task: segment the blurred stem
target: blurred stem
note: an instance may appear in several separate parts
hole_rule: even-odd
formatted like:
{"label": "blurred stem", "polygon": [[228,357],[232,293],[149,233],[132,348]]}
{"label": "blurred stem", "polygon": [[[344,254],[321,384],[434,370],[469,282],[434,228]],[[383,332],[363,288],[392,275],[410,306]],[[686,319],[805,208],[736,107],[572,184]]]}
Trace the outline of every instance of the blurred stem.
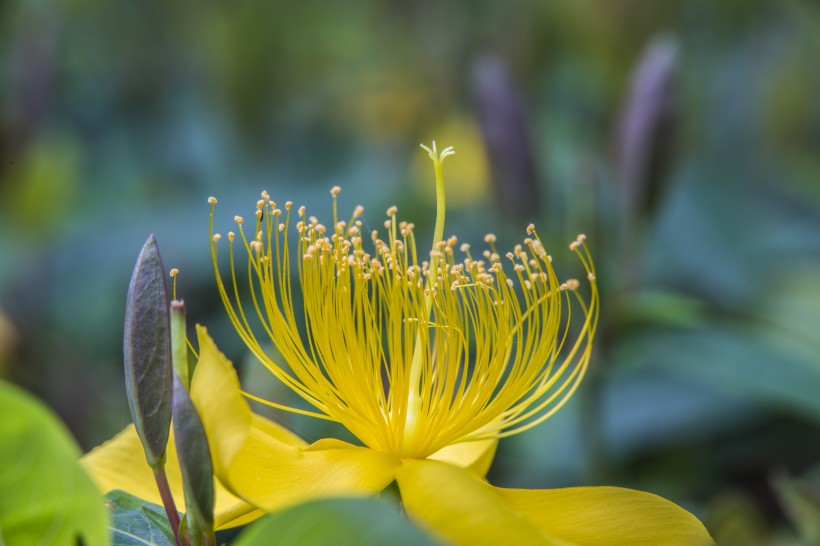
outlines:
{"label": "blurred stem", "polygon": [[181,542],[179,533],[180,525],[180,518],[170,488],[165,469],[164,461],[153,468],[155,478],[163,503],[168,519],[175,537],[176,543],[180,546],[188,546]]}

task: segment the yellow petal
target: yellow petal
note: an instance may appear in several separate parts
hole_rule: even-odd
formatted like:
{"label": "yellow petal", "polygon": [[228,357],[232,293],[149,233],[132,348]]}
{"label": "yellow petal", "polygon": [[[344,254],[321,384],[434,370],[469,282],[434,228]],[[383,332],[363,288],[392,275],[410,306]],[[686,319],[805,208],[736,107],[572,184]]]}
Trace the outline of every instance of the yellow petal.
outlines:
{"label": "yellow petal", "polygon": [[[130,425],[114,438],[99,446],[83,457],[80,462],[103,493],[118,489],[126,491],[149,502],[162,505],[151,467],[147,464],[141,443],[133,425]],[[262,513],[246,502],[234,496],[216,480],[215,516],[217,528],[221,528],[235,526],[259,517]],[[185,508],[181,474],[172,436],[167,447],[166,473],[178,509],[184,512]]]}
{"label": "yellow petal", "polygon": [[336,440],[321,440],[309,446],[292,433],[274,423],[252,413],[241,393],[238,378],[230,362],[216,347],[204,328],[198,326],[200,357],[191,387],[191,396],[203,422],[214,459],[215,474],[232,492],[258,507],[274,510],[306,500],[320,497],[372,495],[379,492],[392,482],[395,470],[401,463],[396,457]]}
{"label": "yellow petal", "polygon": [[204,327],[197,325],[199,349],[199,359],[191,384],[191,398],[203,423],[208,439],[215,472],[219,476],[224,475],[236,453],[243,445],[251,429],[252,413],[247,403],[242,396],[238,378],[231,363],[218,349]]}
{"label": "yellow petal", "polygon": [[708,545],[714,542],[701,522],[690,513],[673,503],[651,493],[615,487],[577,487],[563,489],[541,490],[495,489],[496,493],[514,510],[526,517],[544,531],[551,535],[570,542],[593,546],[610,546],[627,544],[637,546],[672,545]]}
{"label": "yellow petal", "polygon": [[448,463],[465,468],[481,477],[486,476],[495,455],[498,439],[489,439],[489,440],[466,442],[455,444],[445,447],[428,458]]}
{"label": "yellow petal", "polygon": [[428,460],[406,460],[396,474],[403,504],[411,518],[431,533],[451,543],[461,545],[494,546],[500,544],[533,545],[567,545],[567,543],[553,539],[524,517],[509,509],[493,488],[470,472],[450,464]]}
{"label": "yellow petal", "polygon": [[379,492],[392,482],[400,461],[394,456],[359,447],[337,440],[322,440],[308,447],[293,446],[280,441],[256,427],[252,427],[248,440],[234,458],[228,473],[223,477],[232,490],[254,504],[269,510],[274,510],[312,499],[328,497],[373,495]]}

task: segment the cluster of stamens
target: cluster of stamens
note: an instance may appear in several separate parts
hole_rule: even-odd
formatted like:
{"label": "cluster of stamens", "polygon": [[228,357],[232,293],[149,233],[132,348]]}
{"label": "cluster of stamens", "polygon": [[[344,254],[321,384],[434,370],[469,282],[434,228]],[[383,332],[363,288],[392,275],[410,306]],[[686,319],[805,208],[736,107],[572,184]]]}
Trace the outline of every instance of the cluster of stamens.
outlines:
{"label": "cluster of stamens", "polygon": [[[454,236],[435,243],[429,253],[418,253],[413,223],[397,221],[397,207],[388,208],[383,235],[376,229],[367,233],[362,206],[357,206],[347,221],[337,218],[338,187],[332,188],[333,224],[328,228],[302,206],[295,211],[290,201],[280,209],[265,191],[256,205],[254,234],[246,237],[243,217],[235,216],[239,240],[247,252],[251,283],[251,302],[265,329],[288,365],[273,362],[255,337],[242,307],[233,257],[234,231],[227,234],[231,249],[232,295],[219,277],[216,250],[220,235],[211,231],[213,256],[222,297],[233,323],[251,350],[276,376],[314,407],[316,412],[269,403],[276,407],[341,422],[370,447],[411,456],[426,456],[451,443],[506,435],[521,431],[546,418],[571,395],[584,373],[597,314],[597,293],[591,261],[582,235],[569,246],[581,259],[594,291],[589,305],[580,301],[586,321],[565,362],[558,359],[569,333],[569,295],[580,286],[576,279],[559,282],[551,259],[532,224],[527,229],[527,237],[502,257],[491,233],[483,239],[488,246],[478,257]],[[296,267],[304,308],[298,314],[293,305],[290,226],[295,219]]]}

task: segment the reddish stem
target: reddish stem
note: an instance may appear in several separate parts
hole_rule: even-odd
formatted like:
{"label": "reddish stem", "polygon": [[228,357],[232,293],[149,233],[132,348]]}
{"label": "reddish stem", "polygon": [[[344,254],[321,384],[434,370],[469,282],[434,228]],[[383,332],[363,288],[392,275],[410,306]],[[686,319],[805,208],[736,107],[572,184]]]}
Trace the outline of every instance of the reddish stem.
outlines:
{"label": "reddish stem", "polygon": [[180,518],[171,492],[169,483],[164,468],[164,464],[158,464],[153,470],[155,478],[163,503],[164,507],[178,546],[185,546],[181,541],[179,533],[180,525]]}

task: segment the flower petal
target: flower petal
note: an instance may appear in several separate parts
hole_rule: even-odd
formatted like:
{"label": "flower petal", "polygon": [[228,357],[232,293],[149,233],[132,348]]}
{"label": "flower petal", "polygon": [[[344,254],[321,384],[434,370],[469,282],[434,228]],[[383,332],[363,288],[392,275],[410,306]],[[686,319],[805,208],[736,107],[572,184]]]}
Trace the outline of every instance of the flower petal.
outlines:
{"label": "flower petal", "polygon": [[[116,489],[124,490],[152,503],[162,504],[153,473],[146,460],[143,448],[133,425],[130,425],[114,438],[99,446],[83,457],[80,462],[103,493]],[[259,517],[263,514],[246,502],[234,496],[217,479],[215,483],[216,491],[215,514],[217,528],[222,528],[235,526]],[[184,499],[181,475],[172,435],[166,450],[166,472],[173,495],[179,509],[184,511]]]}
{"label": "flower petal", "polygon": [[230,362],[217,348],[203,327],[198,326],[200,357],[191,387],[191,396],[203,422],[214,459],[215,474],[232,492],[258,507],[274,510],[306,500],[320,497],[370,495],[379,492],[393,481],[395,469],[402,463],[396,457],[336,440],[321,440],[309,446],[295,435],[272,422],[252,413],[241,393],[238,378]]}
{"label": "flower petal", "polygon": [[571,488],[546,490],[494,489],[511,509],[523,515],[545,532],[570,542],[593,546],[605,546],[627,544],[638,546],[663,544],[686,545],[707,545],[715,543],[701,522],[690,513],[670,501],[651,493],[615,487],[577,487]]}
{"label": "flower petal", "polygon": [[489,470],[495,455],[498,439],[490,439],[481,441],[465,442],[451,445],[444,448],[429,457],[429,459],[445,462],[468,469],[480,477],[484,477]]}
{"label": "flower petal", "polygon": [[257,427],[252,427],[248,440],[237,454],[224,478],[233,491],[254,504],[267,510],[275,510],[307,500],[326,497],[373,495],[381,491],[393,481],[396,468],[401,464],[398,457],[355,446],[338,440],[322,440],[305,448],[287,444],[273,437]]}
{"label": "flower petal", "polygon": [[251,426],[252,414],[247,402],[242,397],[238,378],[232,364],[218,349],[204,327],[197,325],[199,349],[199,358],[192,381],[190,395],[205,428],[213,460],[215,472],[218,476],[222,475],[247,438]]}
{"label": "flower petal", "polygon": [[456,466],[438,461],[424,460],[404,460],[403,465],[396,474],[403,504],[411,518],[445,541],[461,545],[484,545],[511,544],[534,545],[558,545],[567,546],[567,543],[552,538],[527,519],[509,509],[493,488],[470,472]]}

